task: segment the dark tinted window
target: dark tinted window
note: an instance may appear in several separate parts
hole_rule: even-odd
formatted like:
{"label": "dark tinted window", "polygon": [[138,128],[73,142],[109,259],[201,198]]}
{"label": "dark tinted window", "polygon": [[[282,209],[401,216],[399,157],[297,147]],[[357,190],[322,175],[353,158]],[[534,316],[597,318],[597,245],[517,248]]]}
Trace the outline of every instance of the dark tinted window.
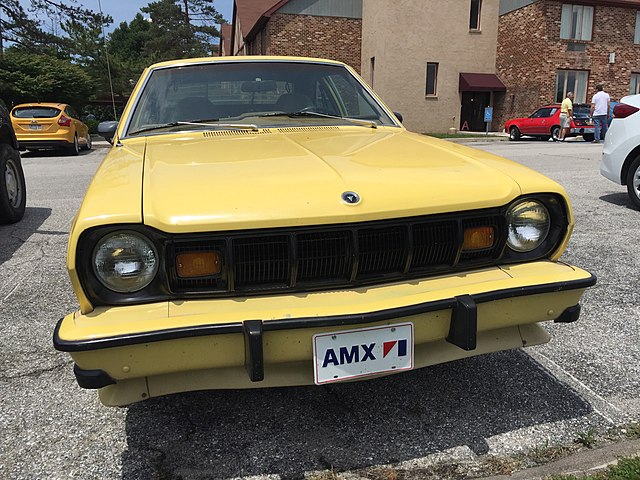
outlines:
{"label": "dark tinted window", "polygon": [[52,118],[58,116],[61,110],[51,107],[23,107],[14,109],[12,113],[14,117],[19,118]]}
{"label": "dark tinted window", "polygon": [[481,0],[471,0],[470,17],[469,28],[472,30],[478,30],[480,27],[480,18],[481,4]]}
{"label": "dark tinted window", "polygon": [[425,92],[426,96],[435,96],[437,93],[437,81],[438,63],[427,63],[426,82],[426,88]]}
{"label": "dark tinted window", "polygon": [[550,108],[542,108],[534,112],[531,116],[531,118],[546,118],[551,116],[552,109]]}

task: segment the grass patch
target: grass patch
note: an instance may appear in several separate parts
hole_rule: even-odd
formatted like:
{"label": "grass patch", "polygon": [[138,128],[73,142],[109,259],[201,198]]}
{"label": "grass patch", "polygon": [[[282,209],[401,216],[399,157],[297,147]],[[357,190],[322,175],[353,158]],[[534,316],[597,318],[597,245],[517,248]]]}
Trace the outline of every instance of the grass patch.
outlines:
{"label": "grass patch", "polygon": [[625,428],[626,432],[626,436],[633,439],[640,439],[640,423],[634,423],[629,425]]}
{"label": "grass patch", "polygon": [[585,432],[581,432],[577,433],[577,437],[574,441],[577,443],[582,445],[588,448],[592,448],[596,442],[595,433],[596,435],[596,428],[590,428]]}
{"label": "grass patch", "polygon": [[572,447],[563,445],[551,446],[547,440],[544,445],[534,448],[530,453],[530,458],[538,464],[544,464],[561,458],[575,451],[578,447],[576,446]]}
{"label": "grass patch", "polygon": [[550,480],[636,480],[640,479],[640,457],[632,457],[620,459],[616,465],[610,466],[607,470],[591,475],[582,477],[578,477],[571,475],[557,475],[550,477]]}

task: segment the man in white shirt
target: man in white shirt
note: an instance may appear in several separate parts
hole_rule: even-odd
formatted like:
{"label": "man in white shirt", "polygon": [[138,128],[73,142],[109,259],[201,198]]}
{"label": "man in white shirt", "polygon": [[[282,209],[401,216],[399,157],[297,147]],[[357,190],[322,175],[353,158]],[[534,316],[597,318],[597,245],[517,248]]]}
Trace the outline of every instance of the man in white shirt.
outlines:
{"label": "man in white shirt", "polygon": [[590,115],[594,122],[594,130],[595,136],[594,143],[600,143],[601,137],[603,140],[607,130],[607,121],[609,113],[609,108],[610,98],[609,94],[603,91],[603,85],[599,84],[596,87],[597,93],[593,96],[590,111]]}

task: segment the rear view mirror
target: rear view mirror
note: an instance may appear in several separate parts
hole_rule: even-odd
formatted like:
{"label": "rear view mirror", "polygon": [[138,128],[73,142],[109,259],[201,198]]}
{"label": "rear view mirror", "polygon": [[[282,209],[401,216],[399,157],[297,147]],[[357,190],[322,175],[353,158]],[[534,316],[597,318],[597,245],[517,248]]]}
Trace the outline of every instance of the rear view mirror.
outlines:
{"label": "rear view mirror", "polygon": [[275,81],[267,80],[265,81],[246,81],[242,83],[241,88],[242,92],[253,93],[268,92],[272,92],[277,91],[277,85]]}
{"label": "rear view mirror", "polygon": [[401,123],[403,122],[403,118],[402,114],[401,114],[398,112],[393,112],[393,113],[396,117]]}
{"label": "rear view mirror", "polygon": [[109,143],[113,144],[113,138],[117,129],[118,123],[117,121],[105,121],[99,123],[97,129],[99,135],[106,139]]}

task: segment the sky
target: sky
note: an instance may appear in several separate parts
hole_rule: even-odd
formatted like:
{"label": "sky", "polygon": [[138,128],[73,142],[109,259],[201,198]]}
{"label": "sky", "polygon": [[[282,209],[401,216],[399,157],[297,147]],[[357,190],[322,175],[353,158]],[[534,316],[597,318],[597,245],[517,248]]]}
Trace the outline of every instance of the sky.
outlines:
{"label": "sky", "polygon": [[[148,4],[153,0],[101,0],[102,10],[104,14],[108,14],[114,19],[114,23],[107,28],[108,33],[124,21],[130,22],[140,9]],[[233,0],[214,0],[214,6],[218,12],[220,12],[227,21],[231,22],[233,4]],[[78,4],[91,10],[98,11],[98,0],[77,0]],[[29,0],[19,0],[25,9],[29,6]]]}

